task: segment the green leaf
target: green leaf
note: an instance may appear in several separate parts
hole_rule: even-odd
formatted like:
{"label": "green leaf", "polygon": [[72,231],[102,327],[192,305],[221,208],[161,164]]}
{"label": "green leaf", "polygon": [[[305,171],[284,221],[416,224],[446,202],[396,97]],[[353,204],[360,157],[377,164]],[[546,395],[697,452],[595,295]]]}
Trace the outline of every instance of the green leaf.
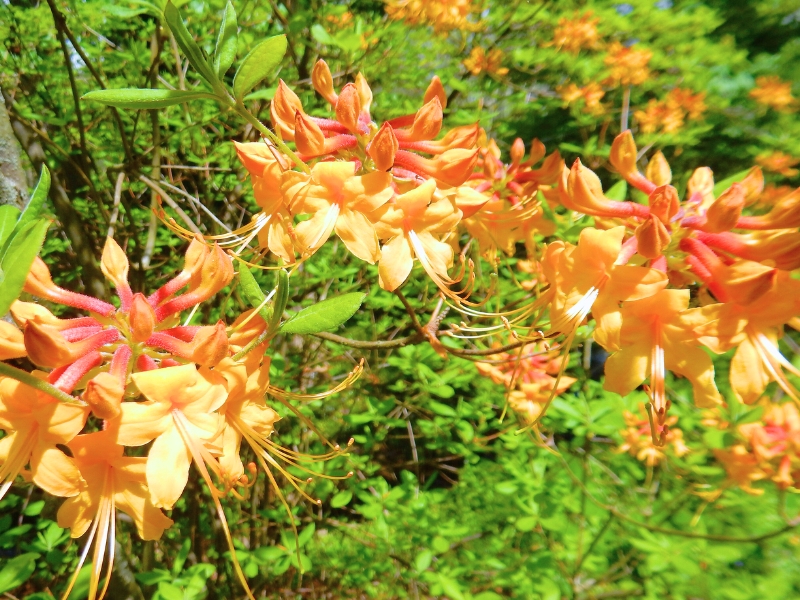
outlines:
{"label": "green leaf", "polygon": [[233,63],[237,51],[238,33],[237,18],[235,8],[229,0],[225,9],[216,44],[213,62],[213,67],[219,77],[223,76]]}
{"label": "green leaf", "polygon": [[191,540],[188,538],[186,538],[183,543],[181,548],[176,557],[173,563],[172,572],[173,576],[179,575],[182,570],[189,553],[191,549]]}
{"label": "green leaf", "polygon": [[239,101],[262,80],[273,73],[280,64],[287,49],[287,43],[286,36],[282,34],[264,40],[251,50],[244,59],[235,76],[233,86],[234,95]]}
{"label": "green leaf", "polygon": [[36,560],[41,555],[37,553],[25,553],[14,558],[8,561],[0,572],[0,593],[6,592],[19,586],[26,581],[33,573],[35,569]]}
{"label": "green leaf", "polygon": [[419,573],[427,570],[430,566],[434,555],[430,550],[424,550],[419,553],[415,559],[414,564],[415,570]]}
{"label": "green leaf", "polygon": [[95,101],[110,106],[126,109],[158,109],[198,99],[218,99],[215,95],[205,92],[157,89],[123,88],[121,89],[97,90],[85,94],[81,99]]}
{"label": "green leaf", "polygon": [[270,87],[268,88],[261,89],[246,95],[244,98],[245,101],[258,100],[272,100],[277,90],[277,87]]}
{"label": "green leaf", "polygon": [[516,521],[515,525],[518,530],[524,532],[532,531],[535,527],[538,521],[537,516],[527,516],[521,518]]}
{"label": "green leaf", "polygon": [[47,220],[41,219],[28,224],[15,234],[0,264],[0,268],[3,274],[3,278],[0,282],[0,315],[5,315],[14,301],[19,297],[31,266],[35,258],[39,253],[44,242],[45,235],[50,224]]}
{"label": "green leaf", "polygon": [[431,411],[438,415],[448,417],[453,417],[457,416],[457,412],[451,407],[447,405],[433,400],[429,400],[426,405]]}
{"label": "green leaf", "polygon": [[287,321],[280,328],[281,333],[310,334],[331,330],[345,322],[354,315],[366,297],[366,293],[350,293],[325,300],[302,310]]}
{"label": "green leaf", "polygon": [[280,330],[280,322],[288,300],[289,290],[289,276],[287,271],[281,268],[277,273],[276,293],[273,304],[273,311],[271,319],[268,322],[268,330],[271,334]]}
{"label": "green leaf", "polygon": [[352,499],[353,495],[351,491],[347,490],[343,490],[334,495],[331,499],[329,505],[333,508],[339,508],[347,505]]}
{"label": "green leaf", "polygon": [[335,43],[333,37],[325,30],[323,26],[318,23],[312,26],[311,30],[311,34],[314,39],[318,42],[322,44],[328,45],[332,45]]}
{"label": "green leaf", "polygon": [[300,547],[305,546],[308,542],[312,538],[315,531],[315,524],[312,522],[305,528],[301,531],[298,537],[298,543]]}
{"label": "green leaf", "polygon": [[158,583],[158,594],[165,600],[184,600],[184,593],[180,588],[171,583],[164,581]]}
{"label": "green leaf", "polygon": [[30,199],[21,216],[17,225],[20,229],[27,224],[40,218],[42,214],[43,208],[48,195],[51,183],[51,176],[48,167],[43,164],[38,182],[31,195]]}
{"label": "green leaf", "polygon": [[24,513],[25,516],[31,516],[31,517],[39,515],[44,507],[44,500],[39,500],[31,503],[25,508]]}
{"label": "green leaf", "polygon": [[714,186],[713,192],[715,197],[718,197],[734,183],[742,181],[750,172],[753,168],[749,168],[738,172],[731,176],[718,182]]}
{"label": "green leaf", "polygon": [[241,289],[252,308],[257,309],[260,307],[259,314],[267,323],[272,319],[272,308],[262,304],[266,298],[262,291],[255,280],[252,274],[244,263],[241,263],[239,269],[239,278]]}
{"label": "green leaf", "polygon": [[624,180],[620,180],[613,185],[605,192],[605,196],[611,200],[620,201],[624,201],[626,197],[627,191],[627,182]]}
{"label": "green leaf", "polygon": [[17,208],[11,205],[2,205],[0,208],[0,246],[4,246],[10,239],[21,213]]}
{"label": "green leaf", "polygon": [[164,12],[164,17],[178,44],[191,64],[209,84],[213,86],[217,85],[219,81],[216,74],[207,61],[202,50],[196,43],[183,22],[181,14],[171,1],[167,3]]}

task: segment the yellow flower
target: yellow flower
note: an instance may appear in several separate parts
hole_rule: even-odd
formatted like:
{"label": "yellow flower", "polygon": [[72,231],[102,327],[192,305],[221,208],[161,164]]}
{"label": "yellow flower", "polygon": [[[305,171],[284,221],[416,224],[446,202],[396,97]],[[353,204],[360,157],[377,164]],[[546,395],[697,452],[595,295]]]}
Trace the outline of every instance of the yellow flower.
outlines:
{"label": "yellow flower", "polygon": [[554,32],[554,38],[551,44],[559,49],[576,55],[581,49],[595,49],[599,47],[600,37],[596,27],[599,22],[599,18],[592,18],[592,13],[588,12],[578,18],[569,19],[565,17],[559,20]]}
{"label": "yellow flower", "polygon": [[471,74],[476,76],[485,73],[493,77],[502,77],[508,73],[509,69],[501,66],[503,60],[504,54],[501,49],[497,48],[492,49],[487,52],[481,47],[477,46],[472,49],[469,57],[462,62]]}
{"label": "yellow flower", "polygon": [[572,82],[564,86],[560,86],[557,90],[561,96],[562,100],[568,104],[572,104],[579,101],[583,101],[583,111],[594,114],[601,114],[605,112],[605,108],[601,103],[602,98],[606,95],[602,87],[598,82],[591,82],[585,86],[581,87]]}
{"label": "yellow flower", "polygon": [[389,291],[397,289],[407,278],[413,267],[414,257],[418,259],[426,272],[443,291],[450,284],[455,283],[447,274],[448,268],[452,266],[454,253],[451,246],[439,240],[436,234],[450,233],[461,219],[462,213],[449,198],[434,199],[436,184],[432,179],[422,185],[395,198],[393,202],[385,204],[374,216],[377,222],[376,227],[379,237],[386,241],[382,247],[379,268],[380,286]]}
{"label": "yellow flower", "polygon": [[639,85],[645,82],[650,76],[648,65],[653,53],[646,49],[637,49],[633,47],[626,47],[615,41],[609,48],[605,63],[611,70],[609,82],[618,86]]}
{"label": "yellow flower", "polygon": [[765,170],[779,174],[785,177],[793,177],[799,174],[800,170],[793,168],[796,164],[800,163],[800,159],[794,157],[781,151],[775,151],[761,154],[756,157],[756,163],[762,166]]}

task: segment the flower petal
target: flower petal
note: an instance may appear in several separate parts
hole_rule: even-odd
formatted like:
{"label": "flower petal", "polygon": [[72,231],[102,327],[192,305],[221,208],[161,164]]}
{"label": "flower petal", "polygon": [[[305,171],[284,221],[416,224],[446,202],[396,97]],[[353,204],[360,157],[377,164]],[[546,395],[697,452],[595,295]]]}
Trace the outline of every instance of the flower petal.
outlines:
{"label": "flower petal", "polygon": [[406,281],[413,267],[413,260],[410,244],[405,236],[398,235],[385,244],[382,249],[379,265],[379,282],[382,288],[392,292]]}
{"label": "flower petal", "polygon": [[190,452],[176,426],[173,425],[155,439],[149,453],[146,466],[147,481],[150,492],[150,498],[154,506],[160,508],[171,509],[174,504],[180,497],[187,483],[191,459]]}
{"label": "flower petal", "polygon": [[374,226],[363,213],[344,209],[340,214],[335,225],[336,233],[351,253],[370,264],[374,264],[380,258],[380,249]]}

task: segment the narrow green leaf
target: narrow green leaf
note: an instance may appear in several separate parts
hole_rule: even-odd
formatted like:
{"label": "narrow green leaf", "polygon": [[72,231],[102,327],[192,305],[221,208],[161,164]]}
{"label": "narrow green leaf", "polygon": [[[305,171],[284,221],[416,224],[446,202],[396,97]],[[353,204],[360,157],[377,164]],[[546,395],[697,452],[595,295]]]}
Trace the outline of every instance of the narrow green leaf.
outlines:
{"label": "narrow green leaf", "polygon": [[267,305],[261,306],[266,298],[252,274],[244,263],[241,263],[239,269],[239,278],[241,289],[252,308],[257,309],[260,307],[259,314],[267,323],[272,319],[272,307]]}
{"label": "narrow green leaf", "polygon": [[203,52],[194,40],[183,22],[180,12],[171,1],[167,3],[164,12],[164,17],[178,44],[191,64],[209,84],[213,86],[219,82],[216,74],[207,61]]}
{"label": "narrow green leaf", "polygon": [[325,300],[302,310],[282,325],[280,329],[281,333],[311,334],[330,330],[340,325],[352,317],[361,305],[367,294],[361,293],[351,293]]}
{"label": "narrow green leaf", "polygon": [[177,577],[181,572],[191,549],[191,539],[186,538],[173,563],[172,572],[173,576]]}
{"label": "narrow green leaf", "polygon": [[613,185],[605,192],[605,196],[611,200],[620,201],[624,201],[626,197],[627,191],[627,182],[624,180],[620,180]]}
{"label": "narrow green leaf", "polygon": [[4,246],[7,241],[10,240],[11,234],[15,227],[21,214],[21,212],[15,206],[9,205],[0,206],[0,246]]}
{"label": "narrow green leaf", "polygon": [[47,220],[41,219],[36,221],[29,223],[15,234],[4,257],[0,266],[4,274],[4,278],[0,284],[0,315],[5,315],[14,301],[19,297],[31,266],[35,258],[39,253],[44,242],[45,235],[50,224]]}
{"label": "narrow green leaf", "polygon": [[108,106],[126,109],[158,109],[198,99],[218,99],[215,95],[205,92],[158,89],[148,89],[124,88],[120,89],[99,90],[90,92],[84,95],[81,99],[99,102]]}
{"label": "narrow green leaf", "polygon": [[742,181],[754,168],[749,168],[738,172],[716,183],[714,187],[714,196],[718,197],[734,183]]}
{"label": "narrow green leaf", "polygon": [[0,572],[0,594],[20,586],[34,573],[36,560],[41,555],[37,553],[25,553],[13,558],[7,562]]}
{"label": "narrow green leaf", "polygon": [[235,9],[231,2],[228,1],[225,9],[216,44],[213,62],[213,67],[219,77],[222,77],[232,64],[236,56],[238,39],[238,32],[237,17]]}
{"label": "narrow green leaf", "polygon": [[241,99],[261,81],[274,73],[285,55],[287,47],[286,35],[278,35],[264,40],[251,50],[244,59],[235,76],[233,86],[234,94],[237,100]]}

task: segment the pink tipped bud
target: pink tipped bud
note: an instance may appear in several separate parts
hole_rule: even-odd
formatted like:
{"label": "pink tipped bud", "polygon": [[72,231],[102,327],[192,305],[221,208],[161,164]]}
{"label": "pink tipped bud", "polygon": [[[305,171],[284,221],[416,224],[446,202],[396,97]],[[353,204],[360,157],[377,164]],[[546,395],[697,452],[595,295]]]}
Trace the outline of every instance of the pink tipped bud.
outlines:
{"label": "pink tipped bud", "polygon": [[694,171],[687,184],[687,189],[690,196],[698,196],[701,200],[703,206],[708,207],[714,200],[714,193],[713,195],[714,182],[713,171],[707,167],[700,167]]}
{"label": "pink tipped bud", "polygon": [[568,172],[565,182],[563,178],[559,190],[561,201],[569,209],[595,216],[622,217],[635,216],[646,219],[649,215],[649,208],[633,202],[620,202],[610,200],[604,196],[600,180],[594,172],[582,165],[578,158]]}
{"label": "pink tipped bud", "polygon": [[54,284],[47,266],[41,258],[37,257],[32,265],[23,289],[33,295],[61,304],[97,313],[105,316],[109,316],[115,313],[116,309],[113,305],[92,297],[66,290]]}
{"label": "pink tipped bud", "polygon": [[525,155],[526,150],[524,142],[521,138],[516,138],[513,143],[510,150],[510,157],[513,165],[517,165],[522,162]]}

